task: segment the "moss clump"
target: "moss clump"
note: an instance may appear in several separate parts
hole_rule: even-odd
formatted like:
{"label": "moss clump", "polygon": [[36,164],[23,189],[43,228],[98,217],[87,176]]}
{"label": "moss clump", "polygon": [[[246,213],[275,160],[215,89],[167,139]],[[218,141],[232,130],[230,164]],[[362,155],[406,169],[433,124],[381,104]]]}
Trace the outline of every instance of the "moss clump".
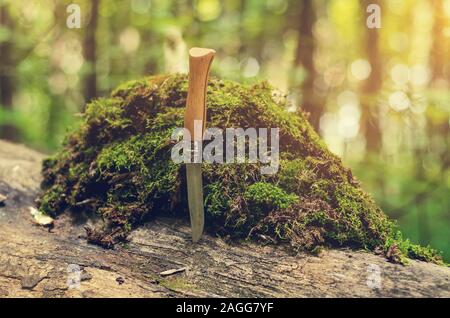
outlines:
{"label": "moss clump", "polygon": [[[308,123],[303,113],[293,114],[285,111],[285,103],[266,82],[249,86],[212,78],[208,87],[208,126],[223,128],[231,127],[280,128],[280,171],[274,175],[261,175],[258,164],[205,164],[203,170],[206,222],[208,231],[233,238],[247,238],[274,243],[286,242],[296,249],[316,250],[323,246],[346,246],[382,252],[393,261],[404,262],[407,257],[440,263],[440,256],[433,249],[420,247],[402,239],[394,225],[367,194],[363,191],[349,169],[343,166],[340,159],[329,151]],[[45,191],[40,200],[40,210],[54,216],[69,208],[75,212],[90,210],[100,214],[106,222],[106,227],[100,230],[88,229],[88,240],[110,247],[149,217],[158,214],[188,216],[184,165],[174,164],[170,158],[173,142],[170,138],[173,128],[182,127],[187,91],[187,78],[183,75],[166,75],[152,77],[128,83],[115,90],[109,98],[96,100],[88,105],[80,128],[67,137],[62,151],[53,158],[45,160],[43,168],[44,180],[42,186]]]}
{"label": "moss clump", "polygon": [[260,211],[264,214],[264,211],[268,211],[278,209],[286,209],[298,200],[298,196],[294,194],[288,194],[282,189],[277,186],[270,183],[264,182],[258,182],[249,186],[244,194],[244,198],[249,206]]}

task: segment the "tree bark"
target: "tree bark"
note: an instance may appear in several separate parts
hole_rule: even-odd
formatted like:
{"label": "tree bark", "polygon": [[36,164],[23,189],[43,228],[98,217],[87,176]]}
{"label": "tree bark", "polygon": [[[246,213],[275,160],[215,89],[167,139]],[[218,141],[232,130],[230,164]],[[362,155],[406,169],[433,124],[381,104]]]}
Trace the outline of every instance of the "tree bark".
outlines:
{"label": "tree bark", "polygon": [[[42,155],[24,147],[0,141],[0,194],[8,196],[0,210],[0,297],[206,297],[387,297],[450,297],[450,268],[412,260],[408,267],[389,263],[383,258],[363,251],[339,250],[326,250],[318,256],[290,252],[281,246],[262,246],[247,242],[230,244],[221,239],[207,235],[197,244],[191,244],[189,224],[185,220],[158,218],[150,221],[141,228],[132,232],[129,243],[108,251],[86,243],[83,226],[90,221],[80,215],[63,214],[55,222],[54,228],[50,231],[34,224],[28,208],[33,205],[33,199],[39,188]],[[68,279],[74,267],[79,269],[79,285]],[[171,270],[179,270],[168,276],[160,273]]]}

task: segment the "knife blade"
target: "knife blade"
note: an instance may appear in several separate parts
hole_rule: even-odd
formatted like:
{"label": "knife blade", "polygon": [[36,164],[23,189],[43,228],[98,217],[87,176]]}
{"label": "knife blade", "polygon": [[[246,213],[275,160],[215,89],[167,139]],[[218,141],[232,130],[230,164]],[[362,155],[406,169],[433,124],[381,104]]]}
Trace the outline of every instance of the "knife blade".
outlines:
{"label": "knife blade", "polygon": [[[189,74],[188,83],[189,83],[184,125],[191,135],[191,142],[197,143],[201,143],[203,139],[203,135],[206,123],[206,92],[209,73],[209,70],[215,54],[215,50],[203,48],[192,48],[189,52]],[[204,226],[204,207],[201,163],[196,162],[192,163],[186,163],[187,188],[189,209],[193,243],[198,242],[202,235]],[[196,129],[196,124],[200,121],[201,125],[200,129]]]}

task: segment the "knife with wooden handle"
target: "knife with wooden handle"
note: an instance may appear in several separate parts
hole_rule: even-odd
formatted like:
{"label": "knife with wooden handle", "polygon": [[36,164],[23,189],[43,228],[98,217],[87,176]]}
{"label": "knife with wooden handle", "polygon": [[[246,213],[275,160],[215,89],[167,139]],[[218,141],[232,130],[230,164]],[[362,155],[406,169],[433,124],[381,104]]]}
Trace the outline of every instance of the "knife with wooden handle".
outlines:
{"label": "knife with wooden handle", "polygon": [[[191,135],[191,142],[201,143],[203,139],[203,134],[205,129],[206,113],[206,91],[210,67],[214,57],[215,51],[211,49],[201,48],[192,48],[189,52],[189,84],[184,125]],[[193,243],[197,242],[202,236],[204,224],[204,208],[201,162],[194,162],[192,163],[186,163],[188,202],[190,215]],[[200,127],[196,126],[196,122]]]}

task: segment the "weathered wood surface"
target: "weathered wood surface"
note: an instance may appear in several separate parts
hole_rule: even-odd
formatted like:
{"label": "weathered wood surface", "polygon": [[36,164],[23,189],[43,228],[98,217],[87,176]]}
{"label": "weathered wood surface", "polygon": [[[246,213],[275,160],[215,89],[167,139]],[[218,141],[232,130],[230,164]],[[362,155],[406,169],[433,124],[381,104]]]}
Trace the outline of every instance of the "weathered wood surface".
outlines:
{"label": "weathered wood surface", "polygon": [[[267,246],[263,247],[248,243],[232,246],[217,238],[206,236],[197,246],[190,243],[190,228],[185,221],[158,218],[132,234],[130,242],[113,250],[107,250],[85,243],[83,227],[85,221],[66,214],[55,221],[55,227],[51,232],[34,224],[28,210],[38,190],[41,155],[24,147],[0,141],[0,193],[9,197],[0,208],[0,297],[185,297],[183,296],[314,297],[450,297],[450,268],[414,261],[409,266],[393,265],[381,257],[361,251],[337,250],[324,251],[319,257],[305,254],[292,255],[280,247]],[[69,289],[68,279],[70,266],[78,266],[81,270],[81,284]],[[380,285],[372,284],[373,270],[380,269]],[[168,277],[159,273],[180,269]]]}

